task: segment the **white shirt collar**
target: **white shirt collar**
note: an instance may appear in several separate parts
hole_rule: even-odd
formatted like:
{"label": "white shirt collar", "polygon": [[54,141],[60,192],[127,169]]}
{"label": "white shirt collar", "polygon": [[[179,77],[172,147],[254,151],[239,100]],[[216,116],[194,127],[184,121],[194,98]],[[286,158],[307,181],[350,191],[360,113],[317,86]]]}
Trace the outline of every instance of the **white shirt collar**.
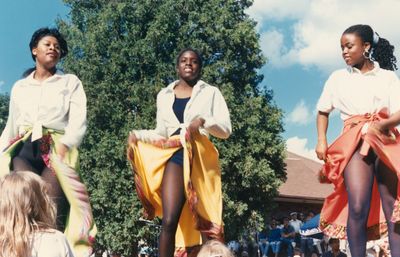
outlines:
{"label": "white shirt collar", "polygon": [[[380,66],[378,62],[374,61],[373,64],[374,64],[374,68],[371,70],[365,73],[363,73],[363,75],[375,75],[379,72],[380,68]],[[355,73],[362,74],[360,70],[357,68],[351,66],[347,66],[347,69],[350,74]]]}
{"label": "white shirt collar", "polygon": [[[178,80],[177,80],[173,82],[168,85],[166,89],[167,89],[166,92],[169,93],[174,92],[174,89],[178,82]],[[206,84],[208,83],[203,82],[205,81],[199,80],[193,87],[193,89],[199,88],[203,88],[208,85]]]}
{"label": "white shirt collar", "polygon": [[[60,78],[64,74],[61,70],[57,69],[55,74],[54,75],[50,77],[45,80],[43,80],[47,82],[50,81],[54,81]],[[40,82],[35,79],[34,80],[34,75],[36,71],[37,70],[35,70],[31,72],[26,78],[27,81],[32,84],[41,84],[43,81],[41,82]]]}

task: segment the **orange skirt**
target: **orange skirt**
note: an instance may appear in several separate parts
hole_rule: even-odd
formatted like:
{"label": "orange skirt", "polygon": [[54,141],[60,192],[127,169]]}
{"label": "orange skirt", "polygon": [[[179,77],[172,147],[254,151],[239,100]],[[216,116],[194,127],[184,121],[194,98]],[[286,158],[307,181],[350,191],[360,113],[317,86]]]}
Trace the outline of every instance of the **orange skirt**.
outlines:
{"label": "orange skirt", "polygon": [[[394,172],[397,174],[397,178],[400,179],[400,137],[398,132],[395,128],[390,131],[391,136],[384,135],[376,131],[369,129],[366,134],[362,135],[362,128],[367,123],[374,122],[378,122],[389,117],[386,110],[384,109],[379,112],[374,114],[357,115],[345,120],[342,134],[328,147],[327,154],[327,160],[321,169],[319,178],[321,183],[334,183],[334,192],[326,198],[321,212],[320,221],[320,227],[326,235],[331,237],[345,239],[348,214],[348,197],[344,182],[343,171],[362,140],[363,142],[359,152],[366,157],[370,148],[376,153],[378,158]],[[378,189],[376,178],[375,177],[372,189],[371,203],[367,225],[367,234],[368,240],[378,239],[382,236],[387,234],[387,223],[383,211],[380,196]],[[397,194],[394,209],[391,220],[393,222],[400,222],[400,183],[398,183]]]}

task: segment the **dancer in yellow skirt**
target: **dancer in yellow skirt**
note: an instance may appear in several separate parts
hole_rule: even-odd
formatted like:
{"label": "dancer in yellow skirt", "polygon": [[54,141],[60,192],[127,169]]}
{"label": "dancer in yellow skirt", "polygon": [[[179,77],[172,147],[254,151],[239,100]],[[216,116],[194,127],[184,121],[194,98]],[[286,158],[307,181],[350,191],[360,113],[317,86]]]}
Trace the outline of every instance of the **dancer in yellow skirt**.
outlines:
{"label": "dancer in yellow skirt", "polygon": [[57,208],[57,228],[65,233],[73,249],[75,256],[89,256],[96,231],[85,185],[81,181],[77,173],[78,163],[78,154],[77,147],[81,141],[86,130],[86,98],[81,81],[73,74],[64,74],[56,68],[57,63],[68,53],[67,43],[57,29],[41,28],[34,33],[29,45],[31,50],[32,57],[36,64],[34,68],[27,71],[24,78],[16,82],[11,91],[9,115],[6,126],[0,137],[0,176],[4,176],[11,171],[20,171],[29,170],[39,175],[49,186],[49,193]]}
{"label": "dancer in yellow skirt", "polygon": [[157,97],[157,125],[155,130],[133,130],[128,139],[128,156],[135,174],[135,181],[137,192],[145,210],[145,216],[151,219],[155,216],[162,217],[162,227],[159,246],[159,257],[179,256],[188,255],[205,240],[212,238],[222,240],[223,236],[221,182],[221,174],[218,162],[218,152],[208,138],[209,134],[221,138],[228,138],[231,133],[231,124],[228,108],[222,95],[218,89],[200,80],[202,65],[202,60],[198,52],[189,48],[181,51],[178,56],[176,67],[179,79],[160,91]]}

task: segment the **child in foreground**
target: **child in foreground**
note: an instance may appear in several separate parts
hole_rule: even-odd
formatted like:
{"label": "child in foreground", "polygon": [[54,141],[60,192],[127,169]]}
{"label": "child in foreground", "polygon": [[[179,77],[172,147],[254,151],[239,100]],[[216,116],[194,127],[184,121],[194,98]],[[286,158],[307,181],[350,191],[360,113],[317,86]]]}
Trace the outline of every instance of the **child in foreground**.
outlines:
{"label": "child in foreground", "polygon": [[74,257],[67,241],[63,233],[55,229],[56,212],[54,204],[49,198],[47,186],[41,178],[33,172],[24,171],[12,172],[0,179],[0,257]]}

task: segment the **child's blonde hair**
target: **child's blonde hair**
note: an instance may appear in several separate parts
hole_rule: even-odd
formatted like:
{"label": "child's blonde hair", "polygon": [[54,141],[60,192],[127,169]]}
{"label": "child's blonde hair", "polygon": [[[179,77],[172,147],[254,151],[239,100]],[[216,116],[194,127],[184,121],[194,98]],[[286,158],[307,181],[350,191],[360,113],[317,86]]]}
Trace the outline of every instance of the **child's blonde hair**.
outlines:
{"label": "child's blonde hair", "polygon": [[202,247],[197,256],[198,257],[234,257],[233,253],[228,249],[229,248],[219,241],[215,240],[210,240],[205,243]]}
{"label": "child's blonde hair", "polygon": [[27,257],[31,256],[31,243],[34,232],[49,229],[55,227],[55,222],[56,212],[54,204],[49,197],[47,187],[45,183],[39,176],[32,172],[28,171],[23,171],[19,172],[13,172],[0,179],[0,257]]}

